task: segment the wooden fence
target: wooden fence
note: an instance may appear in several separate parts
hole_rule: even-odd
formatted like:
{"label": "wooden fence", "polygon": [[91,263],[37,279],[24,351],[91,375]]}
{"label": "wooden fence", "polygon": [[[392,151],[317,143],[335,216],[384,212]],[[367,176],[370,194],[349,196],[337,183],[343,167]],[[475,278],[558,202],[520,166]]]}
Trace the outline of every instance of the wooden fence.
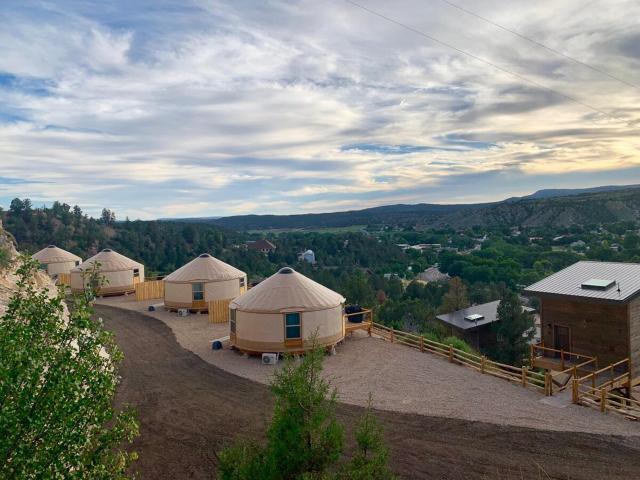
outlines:
{"label": "wooden fence", "polygon": [[57,276],[57,281],[58,285],[70,286],[70,273],[58,273]]}
{"label": "wooden fence", "polygon": [[572,399],[574,403],[598,409],[603,413],[610,412],[616,413],[635,420],[640,420],[640,401],[614,393],[616,389],[623,388],[630,389],[632,385],[629,367],[630,363],[629,358],[625,359],[593,372],[580,378],[574,378],[572,385]]}
{"label": "wooden fence", "polygon": [[452,363],[456,363],[475,370],[481,373],[490,375],[507,380],[525,387],[532,388],[546,393],[549,388],[547,384],[549,380],[545,374],[534,371],[525,366],[517,367],[493,361],[484,356],[466,352],[448,345],[431,340],[422,336],[393,329],[377,323],[373,323],[373,333],[390,342],[404,345],[448,359]]}
{"label": "wooden fence", "polygon": [[229,321],[229,305],[233,299],[229,298],[231,299],[226,299],[209,301],[208,306],[208,319],[210,323],[224,323]]}
{"label": "wooden fence", "polygon": [[[372,310],[368,309],[364,309],[360,312],[357,312],[343,315],[343,320],[345,327],[345,334],[350,333],[356,330],[367,330],[370,337],[373,324],[373,314]],[[359,316],[361,316],[359,322],[352,322],[348,319]]]}
{"label": "wooden fence", "polygon": [[142,282],[135,285],[135,291],[136,301],[140,301],[152,299],[157,299],[164,298],[164,280],[152,280]]}

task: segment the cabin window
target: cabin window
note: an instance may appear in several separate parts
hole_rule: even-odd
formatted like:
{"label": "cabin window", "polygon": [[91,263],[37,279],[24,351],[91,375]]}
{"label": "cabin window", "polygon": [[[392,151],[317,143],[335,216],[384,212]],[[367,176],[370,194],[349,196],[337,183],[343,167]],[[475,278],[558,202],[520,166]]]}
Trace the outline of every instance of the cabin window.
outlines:
{"label": "cabin window", "polygon": [[134,268],[133,270],[133,274],[134,278],[140,276],[140,273],[138,268]]}
{"label": "cabin window", "polygon": [[41,263],[39,268],[42,270],[47,270],[48,266],[47,264]]}
{"label": "cabin window", "polygon": [[204,287],[202,283],[196,283],[192,284],[192,295],[193,301],[200,301],[204,300]]}
{"label": "cabin window", "polygon": [[230,332],[233,334],[237,333],[236,332],[236,309],[231,309],[230,312]]}
{"label": "cabin window", "polygon": [[301,339],[301,328],[300,313],[285,313],[285,340],[294,339]]}
{"label": "cabin window", "polygon": [[240,288],[246,287],[245,286],[246,282],[244,277],[243,277],[239,279],[239,284]]}

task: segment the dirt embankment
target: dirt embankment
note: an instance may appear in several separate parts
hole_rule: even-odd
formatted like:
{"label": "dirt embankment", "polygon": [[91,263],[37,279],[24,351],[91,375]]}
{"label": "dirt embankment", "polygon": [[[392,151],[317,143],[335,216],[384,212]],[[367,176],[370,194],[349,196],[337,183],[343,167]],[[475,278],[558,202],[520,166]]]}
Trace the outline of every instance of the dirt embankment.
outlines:
{"label": "dirt embankment", "polygon": [[[252,436],[263,435],[273,401],[266,386],[236,376],[207,363],[178,344],[171,330],[160,321],[139,313],[98,305],[96,313],[104,318],[107,328],[115,332],[118,343],[126,355],[121,367],[122,381],[117,402],[132,404],[137,408],[142,432],[134,447],[141,455],[136,467],[142,479],[211,479],[216,471],[215,450],[240,435]],[[556,432],[446,418],[380,411],[376,413],[383,423],[390,448],[392,468],[404,478],[419,479],[572,479],[627,479],[640,477],[640,439],[582,433]],[[338,413],[348,431],[362,412],[361,407],[340,404]]]}

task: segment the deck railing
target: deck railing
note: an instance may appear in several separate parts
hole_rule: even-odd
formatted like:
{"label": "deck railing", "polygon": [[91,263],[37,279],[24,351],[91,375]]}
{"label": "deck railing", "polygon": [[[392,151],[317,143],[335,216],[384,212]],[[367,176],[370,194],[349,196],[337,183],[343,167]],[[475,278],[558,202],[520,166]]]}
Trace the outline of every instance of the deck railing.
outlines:
{"label": "deck railing", "polygon": [[533,370],[525,366],[518,367],[493,361],[484,356],[470,353],[447,344],[434,341],[423,336],[394,329],[377,323],[373,323],[373,333],[387,341],[408,346],[412,348],[439,356],[446,359],[450,362],[462,365],[482,373],[497,377],[525,387],[545,392],[547,391],[546,378],[544,374]]}
{"label": "deck railing", "polygon": [[[373,311],[369,309],[364,309],[361,311],[343,315],[343,320],[345,327],[345,334],[350,333],[356,330],[367,330],[370,337],[373,323]],[[353,318],[357,318],[358,316],[362,316],[358,322],[351,322],[350,319]]]}

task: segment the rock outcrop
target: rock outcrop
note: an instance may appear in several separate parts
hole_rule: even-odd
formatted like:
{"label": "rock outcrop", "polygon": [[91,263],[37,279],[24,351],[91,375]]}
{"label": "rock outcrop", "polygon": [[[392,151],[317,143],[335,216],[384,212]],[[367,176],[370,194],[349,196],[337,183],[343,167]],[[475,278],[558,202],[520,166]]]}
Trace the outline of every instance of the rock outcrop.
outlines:
{"label": "rock outcrop", "polygon": [[[17,289],[17,282],[18,278],[15,272],[19,255],[17,250],[15,241],[9,232],[5,231],[0,220],[0,249],[7,253],[10,262],[8,266],[0,269],[0,316],[5,313],[10,298]],[[56,287],[50,277],[44,272],[38,271],[33,279],[39,287],[48,289],[51,295],[55,295],[57,292]]]}

